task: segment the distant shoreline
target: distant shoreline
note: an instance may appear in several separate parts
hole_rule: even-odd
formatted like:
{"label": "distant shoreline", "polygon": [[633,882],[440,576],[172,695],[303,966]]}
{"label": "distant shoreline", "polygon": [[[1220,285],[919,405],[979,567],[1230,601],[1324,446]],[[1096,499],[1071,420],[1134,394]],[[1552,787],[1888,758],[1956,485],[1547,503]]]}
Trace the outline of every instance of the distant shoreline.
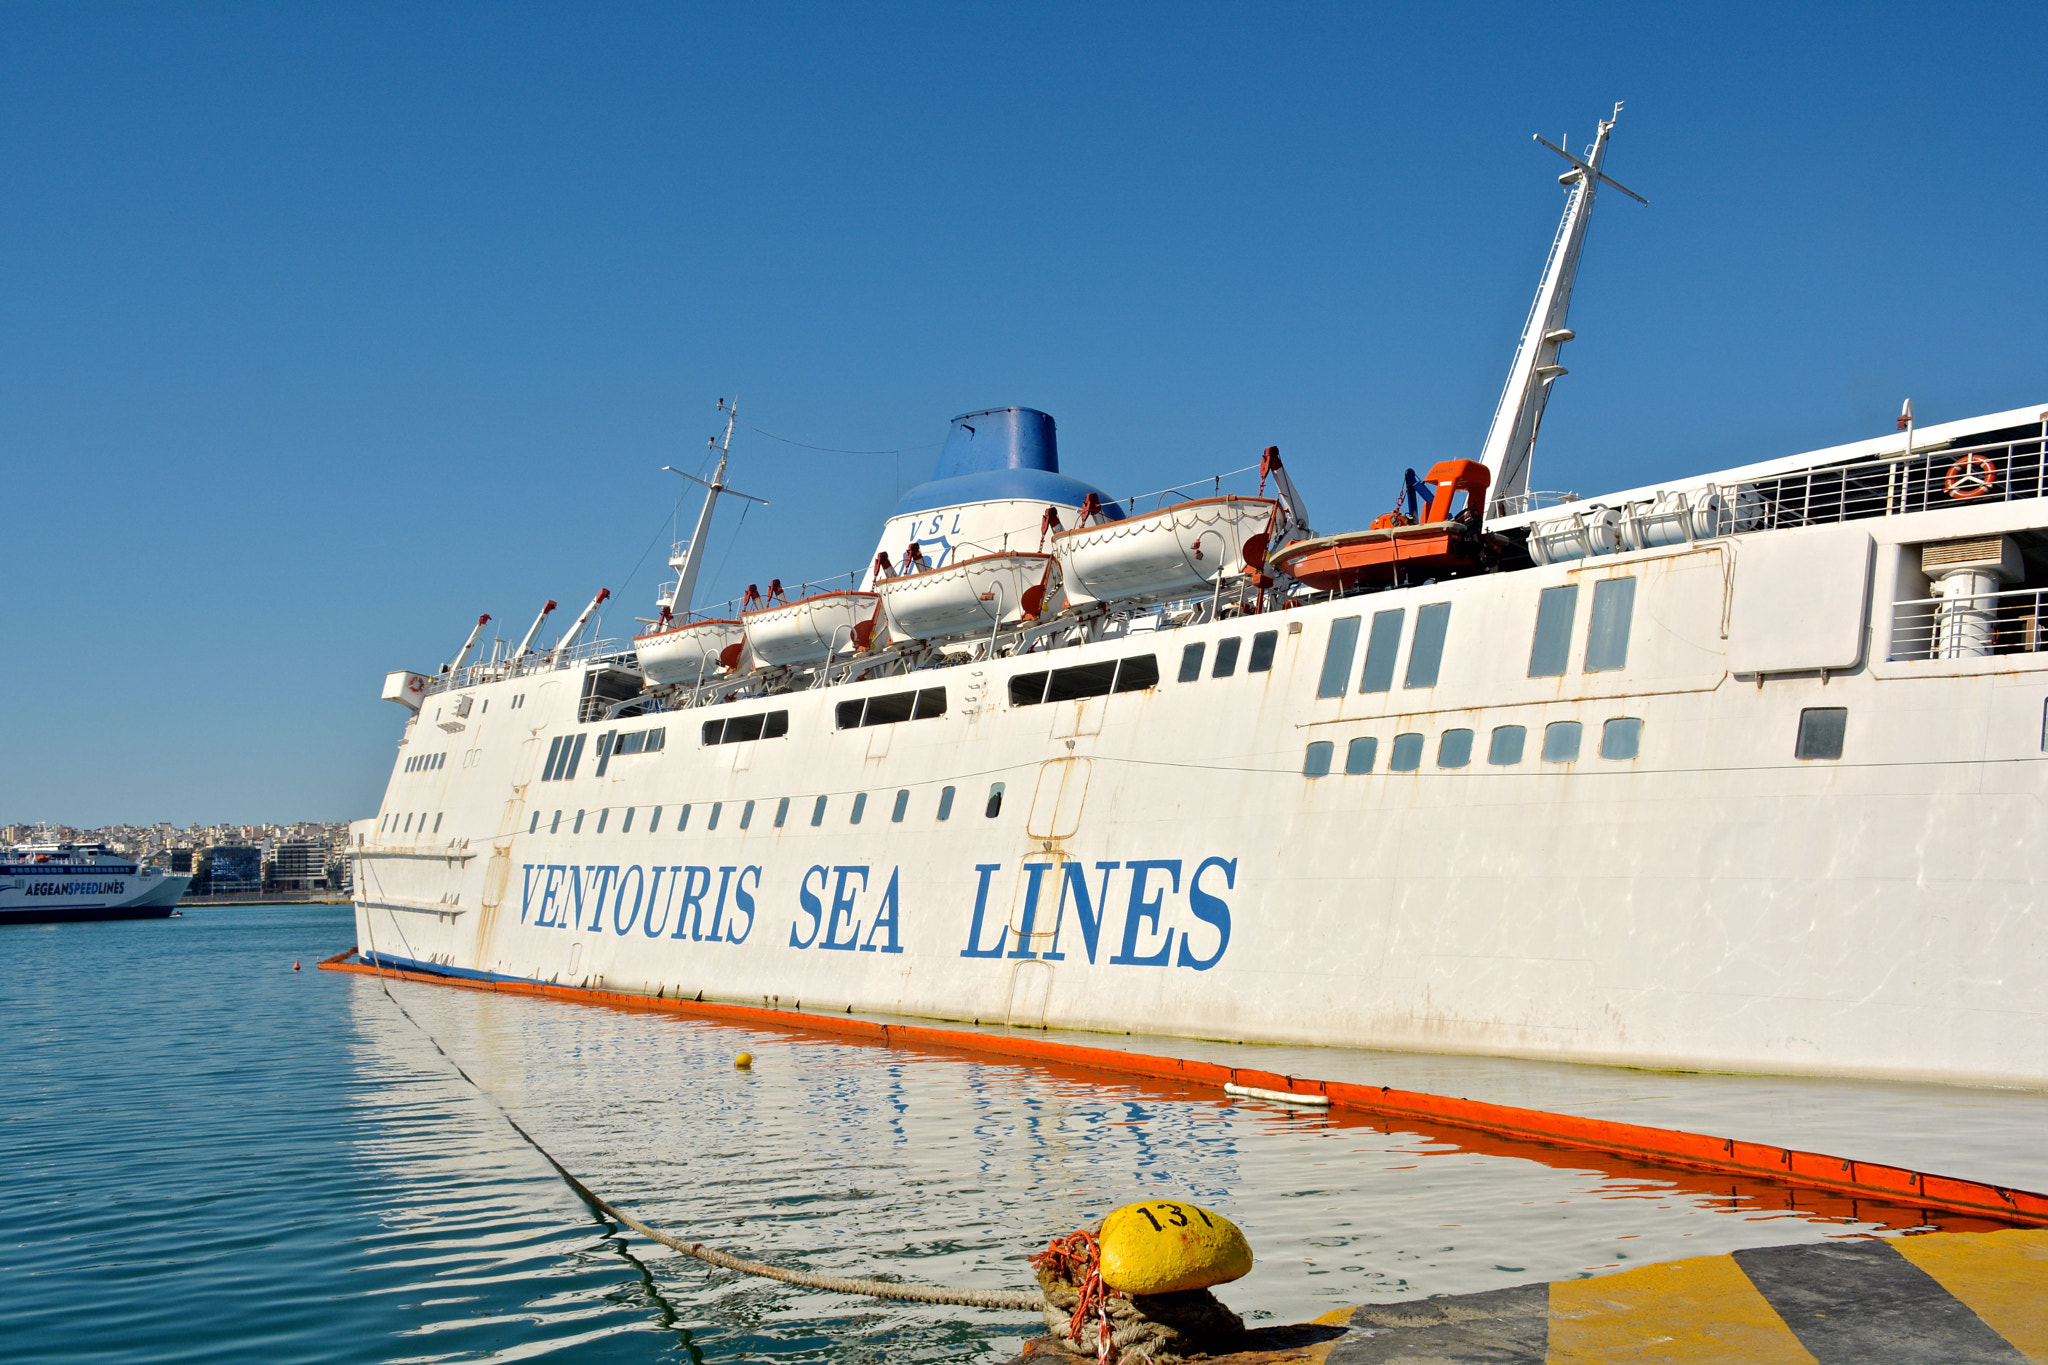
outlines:
{"label": "distant shoreline", "polygon": [[235,893],[218,895],[184,896],[178,902],[179,908],[233,905],[287,904],[321,904],[344,905],[352,903],[348,897],[326,892],[263,892],[259,893]]}

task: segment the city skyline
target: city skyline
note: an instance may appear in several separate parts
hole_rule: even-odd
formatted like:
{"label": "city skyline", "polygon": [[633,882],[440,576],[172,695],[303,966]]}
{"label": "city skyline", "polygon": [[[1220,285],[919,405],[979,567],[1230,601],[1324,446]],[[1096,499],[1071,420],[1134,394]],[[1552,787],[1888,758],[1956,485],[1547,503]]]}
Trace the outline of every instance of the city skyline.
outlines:
{"label": "city skyline", "polygon": [[[622,638],[646,615],[695,497],[663,465],[695,470],[725,397],[741,399],[732,482],[773,502],[720,508],[698,600],[859,569],[899,491],[926,476],[952,414],[1016,402],[1055,416],[1064,467],[1120,496],[1237,470],[1278,444],[1320,527],[1363,526],[1393,503],[1403,469],[1477,454],[1562,205],[1557,162],[1530,134],[1577,146],[1624,100],[1607,166],[1651,205],[1599,200],[1570,321],[1576,331],[1534,460],[1539,485],[1597,493],[1883,434],[1907,397],[1925,424],[2047,400],[2032,331],[2048,295],[2034,227],[2048,194],[2036,172],[2048,101],[2027,64],[2048,26],[2038,8],[1583,9],[1570,25],[1502,5],[1434,12],[1034,8],[681,10],[366,6],[347,9],[13,7],[0,14],[0,61],[15,112],[0,240],[15,268],[0,305],[0,441],[18,506],[0,567],[64,656],[0,674],[10,731],[9,817],[94,825],[163,814],[184,824],[263,814],[341,820],[374,815],[405,715],[377,696],[386,671],[446,663],[480,612],[515,641],[547,598],[566,620],[605,587],[604,636]],[[1974,74],[1965,110],[1947,73]]]}

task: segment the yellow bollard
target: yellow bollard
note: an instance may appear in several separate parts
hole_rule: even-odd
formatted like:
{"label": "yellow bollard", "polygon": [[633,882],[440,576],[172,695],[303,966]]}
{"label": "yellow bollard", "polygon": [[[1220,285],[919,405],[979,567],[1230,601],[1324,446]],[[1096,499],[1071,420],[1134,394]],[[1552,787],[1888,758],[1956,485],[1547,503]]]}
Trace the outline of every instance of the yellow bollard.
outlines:
{"label": "yellow bollard", "polygon": [[1160,1200],[1125,1206],[1107,1215],[1099,1235],[1102,1282],[1128,1295],[1151,1295],[1203,1288],[1241,1278],[1253,1267],[1253,1255],[1241,1231],[1224,1216],[1186,1202]]}

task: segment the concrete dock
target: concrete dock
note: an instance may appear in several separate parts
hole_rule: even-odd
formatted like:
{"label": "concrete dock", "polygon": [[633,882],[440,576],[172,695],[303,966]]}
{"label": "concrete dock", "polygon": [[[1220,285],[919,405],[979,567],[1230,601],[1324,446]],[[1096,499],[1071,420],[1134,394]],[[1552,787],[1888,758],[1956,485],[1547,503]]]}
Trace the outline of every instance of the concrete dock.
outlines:
{"label": "concrete dock", "polygon": [[[2007,1231],[1847,1239],[1659,1263],[1619,1274],[1338,1310],[1311,1324],[1257,1329],[1244,1351],[1208,1358],[1218,1365],[1608,1365],[1701,1365],[1709,1361],[1751,1365],[2048,1365],[2048,1230]],[[1018,1362],[1075,1360],[1044,1337],[1029,1344]]]}

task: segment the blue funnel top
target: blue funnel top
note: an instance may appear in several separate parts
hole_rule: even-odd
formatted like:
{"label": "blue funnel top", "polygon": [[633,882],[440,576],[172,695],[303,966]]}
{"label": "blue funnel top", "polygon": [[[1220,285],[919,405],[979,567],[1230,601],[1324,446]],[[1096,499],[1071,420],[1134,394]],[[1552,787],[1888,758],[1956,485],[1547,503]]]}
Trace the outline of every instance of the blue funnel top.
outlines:
{"label": "blue funnel top", "polygon": [[[1059,472],[1055,421],[1048,413],[1021,407],[1000,407],[956,416],[930,480],[907,491],[891,515],[899,516],[943,507],[1016,498],[1077,507],[1094,488]],[[1104,516],[1120,521],[1121,510],[1104,499]]]}
{"label": "blue funnel top", "polygon": [[953,419],[952,426],[932,476],[934,480],[1003,469],[1029,469],[1058,473],[1056,424],[1050,414],[1027,408],[1005,407],[964,414]]}

